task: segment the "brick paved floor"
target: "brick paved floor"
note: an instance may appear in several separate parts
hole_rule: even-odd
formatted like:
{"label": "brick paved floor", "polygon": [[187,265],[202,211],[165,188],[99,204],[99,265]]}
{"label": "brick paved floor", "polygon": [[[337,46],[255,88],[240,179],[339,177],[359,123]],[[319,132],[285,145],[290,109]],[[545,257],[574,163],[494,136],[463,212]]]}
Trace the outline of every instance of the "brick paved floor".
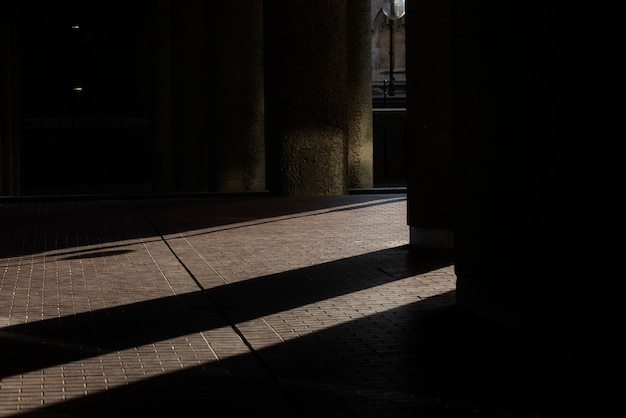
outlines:
{"label": "brick paved floor", "polygon": [[0,202],[0,416],[101,417],[172,416],[355,417],[421,417],[478,415],[525,416],[524,411],[495,404],[469,404],[461,398],[452,400],[434,396],[425,375],[431,359],[419,355],[421,342],[417,328],[423,317],[454,305],[455,274],[450,255],[420,251],[408,247],[409,229],[406,222],[406,195],[400,194],[308,198],[249,196],[176,199],[63,200]]}

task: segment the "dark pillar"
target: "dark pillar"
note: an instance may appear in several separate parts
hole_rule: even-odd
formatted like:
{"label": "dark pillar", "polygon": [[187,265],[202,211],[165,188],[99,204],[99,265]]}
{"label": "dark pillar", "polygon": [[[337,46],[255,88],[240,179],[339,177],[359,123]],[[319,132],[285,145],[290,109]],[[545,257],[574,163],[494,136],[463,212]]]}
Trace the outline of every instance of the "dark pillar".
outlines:
{"label": "dark pillar", "polygon": [[[574,201],[564,192],[576,178],[569,165],[579,164],[581,159],[563,164],[572,138],[570,130],[579,128],[579,119],[568,111],[587,104],[579,97],[570,71],[579,71],[579,44],[571,40],[572,32],[563,30],[566,25],[579,25],[580,20],[563,16],[563,7],[547,2],[458,1],[446,2],[412,2],[407,14],[407,31],[411,31],[407,45],[413,45],[415,30],[430,40],[432,49],[411,49],[412,62],[424,61],[424,66],[440,67],[439,51],[450,50],[451,64],[443,67],[446,82],[441,90],[433,69],[429,83],[415,80],[415,71],[408,76],[410,98],[425,93],[434,110],[419,109],[431,116],[417,115],[423,132],[434,130],[431,149],[437,144],[435,132],[444,133],[441,147],[430,150],[431,164],[418,154],[429,151],[428,147],[413,148],[410,164],[454,167],[454,187],[451,191],[447,175],[432,177],[433,187],[442,187],[446,192],[423,193],[425,184],[409,200],[413,226],[423,219],[438,220],[431,212],[444,211],[445,221],[451,217],[447,196],[453,196],[454,262],[457,279],[456,306],[435,320],[424,339],[430,346],[431,388],[436,388],[437,396],[461,399],[474,406],[486,402],[538,416],[576,416],[590,392],[582,389],[585,378],[595,385],[599,379],[589,376],[583,339],[601,345],[582,316],[594,314],[585,305],[590,295],[578,293],[588,281],[571,272],[586,263],[570,249],[586,246],[574,219],[584,219],[576,205],[589,196],[579,190]],[[566,64],[560,62],[566,49],[574,45],[576,59]],[[424,12],[423,31],[413,19]],[[437,153],[449,149],[452,136],[452,155]],[[426,90],[415,91],[415,81]],[[438,36],[444,45],[436,49]],[[431,210],[421,208],[432,204]]]}
{"label": "dark pillar", "polygon": [[13,1],[0,2],[0,55],[2,63],[0,67],[0,195],[14,195],[19,194],[19,167],[17,155],[18,150],[14,122],[14,110],[16,89],[15,60],[15,50],[16,40],[14,23],[17,17]]}
{"label": "dark pillar", "polygon": [[208,96],[211,103],[210,128],[209,168],[211,188],[220,191],[248,191],[265,190],[264,103],[263,42],[263,3],[256,1],[244,1],[236,4],[231,15],[223,14],[219,7],[212,7],[207,11],[209,16],[207,28],[210,32],[211,44],[207,51],[210,78],[208,86]]}
{"label": "dark pillar", "polygon": [[154,3],[154,27],[152,32],[154,37],[153,64],[154,71],[153,92],[153,109],[154,143],[152,153],[152,178],[154,190],[161,192],[171,191],[175,190],[173,144],[172,61],[172,51],[171,4],[170,0],[159,0]]}
{"label": "dark pillar", "polygon": [[265,48],[267,172],[268,188],[271,192],[286,195],[338,195],[347,193],[348,187],[347,167],[348,137],[348,108],[350,101],[347,79],[348,75],[347,24],[348,15],[347,0],[321,0],[317,1],[291,0],[264,2],[265,24]]}
{"label": "dark pillar", "polygon": [[406,146],[408,158],[407,162],[408,220],[410,227],[410,242],[413,246],[436,248],[452,248],[454,244],[453,223],[454,223],[452,129],[452,100],[450,14],[451,6],[449,0],[432,2],[411,2],[407,6],[406,22],[407,46],[407,142]]}
{"label": "dark pillar", "polygon": [[200,0],[190,0],[182,2],[171,2],[172,18],[172,85],[173,141],[174,169],[176,188],[184,192],[207,191],[209,187],[208,160],[208,127],[209,106],[208,97],[207,34],[206,7],[211,7],[211,4]]}
{"label": "dark pillar", "polygon": [[552,258],[563,244],[561,203],[554,197],[561,195],[566,182],[555,181],[562,167],[558,163],[562,120],[558,105],[560,77],[556,64],[554,26],[559,20],[555,8],[540,3],[505,3],[457,2],[453,17],[454,43],[454,137],[457,185],[456,194],[457,299],[459,305],[495,319],[509,323],[530,323],[537,327],[559,322],[567,311],[563,306],[574,302],[563,297],[572,286],[564,276],[566,265]]}

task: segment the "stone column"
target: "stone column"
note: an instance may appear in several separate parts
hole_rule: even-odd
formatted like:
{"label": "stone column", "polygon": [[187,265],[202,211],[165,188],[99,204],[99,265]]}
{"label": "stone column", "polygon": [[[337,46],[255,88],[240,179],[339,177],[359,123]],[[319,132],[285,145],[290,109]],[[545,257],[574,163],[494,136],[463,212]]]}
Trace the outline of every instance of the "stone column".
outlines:
{"label": "stone column", "polygon": [[176,188],[184,192],[207,191],[209,187],[208,158],[208,123],[209,107],[208,96],[207,33],[206,8],[211,4],[200,0],[191,0],[171,3],[172,15],[172,92],[174,173],[176,181]]}
{"label": "stone column", "polygon": [[230,15],[218,5],[207,10],[210,47],[207,51],[210,79],[208,85],[208,95],[211,106],[209,139],[210,185],[212,189],[219,191],[256,191],[265,189],[264,106],[263,35],[263,2],[249,0],[238,3]]}
{"label": "stone column", "polygon": [[373,123],[371,74],[372,56],[371,45],[372,39],[370,18],[371,14],[371,6],[370,2],[359,0],[348,0],[348,14],[347,18],[348,36],[348,93],[351,101],[347,103],[348,139],[348,188],[373,188]]}
{"label": "stone column", "polygon": [[173,145],[172,94],[172,67],[171,56],[172,52],[171,25],[171,0],[159,0],[154,3],[153,37],[154,47],[153,67],[154,71],[153,90],[153,109],[154,143],[152,163],[152,180],[155,191],[163,192],[174,190]]}
{"label": "stone column", "polygon": [[348,15],[347,0],[287,0],[264,2],[265,23],[266,103],[267,181],[270,192],[283,195],[340,195],[348,192],[348,106],[351,101],[347,86],[349,74],[347,24]]}
{"label": "stone column", "polygon": [[12,195],[19,194],[18,160],[16,157],[17,145],[14,121],[14,113],[16,81],[15,71],[15,50],[16,40],[14,23],[17,17],[13,1],[0,2],[0,55],[2,62],[0,66],[0,195]]}
{"label": "stone column", "polygon": [[451,71],[450,0],[432,2],[408,2],[406,16],[407,52],[407,170],[408,223],[410,227],[410,243],[415,246],[433,248],[452,248],[454,244],[453,223],[454,210],[452,131],[452,75]]}
{"label": "stone column", "polygon": [[[456,195],[457,299],[459,305],[496,320],[511,323],[531,323],[533,328],[555,325],[562,330],[565,323],[570,322],[579,300],[569,295],[577,286],[568,273],[569,263],[558,255],[576,239],[571,231],[577,231],[562,214],[571,213],[577,206],[567,207],[564,191],[571,179],[562,162],[563,145],[570,140],[564,131],[565,126],[577,119],[563,109],[563,78],[568,69],[554,53],[554,45],[565,45],[565,32],[561,30],[560,8],[542,3],[503,3],[457,2],[453,16],[454,56],[455,67],[454,112]],[[567,251],[566,257],[576,257]]]}

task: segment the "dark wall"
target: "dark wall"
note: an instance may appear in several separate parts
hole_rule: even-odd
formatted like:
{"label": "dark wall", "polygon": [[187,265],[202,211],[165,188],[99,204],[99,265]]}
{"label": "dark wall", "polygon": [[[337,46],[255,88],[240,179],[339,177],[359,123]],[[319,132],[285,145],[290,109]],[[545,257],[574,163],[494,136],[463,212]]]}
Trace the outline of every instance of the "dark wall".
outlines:
{"label": "dark wall", "polygon": [[20,185],[24,194],[35,192],[41,188],[58,187],[57,191],[95,192],[100,188],[119,183],[134,183],[144,188],[150,177],[146,149],[151,136],[151,109],[149,61],[148,24],[142,2],[95,2],[87,7],[84,3],[71,1],[48,2],[28,1],[16,2],[14,18],[17,22],[15,34],[16,68],[16,132],[19,138]]}

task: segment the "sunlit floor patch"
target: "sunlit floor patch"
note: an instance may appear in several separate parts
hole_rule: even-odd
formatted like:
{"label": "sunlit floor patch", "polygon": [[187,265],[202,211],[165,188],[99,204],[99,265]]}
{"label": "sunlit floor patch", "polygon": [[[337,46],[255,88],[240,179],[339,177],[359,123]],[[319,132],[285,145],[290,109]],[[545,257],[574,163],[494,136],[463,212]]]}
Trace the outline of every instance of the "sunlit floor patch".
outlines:
{"label": "sunlit floor patch", "polygon": [[[211,330],[206,333],[198,333],[105,354],[87,357],[79,360],[3,378],[0,383],[0,405],[12,405],[14,412],[23,412],[61,403],[142,381],[158,376],[203,365],[216,364],[219,356],[208,341],[212,334],[218,340],[228,340],[230,355],[246,354],[248,348],[242,345],[229,327]],[[0,416],[11,411],[1,410]],[[68,347],[73,350],[79,347]],[[226,369],[220,372],[226,374]]]}
{"label": "sunlit floor patch", "polygon": [[455,288],[455,276],[453,272],[453,266],[448,266],[427,273],[413,276],[365,289],[318,301],[274,314],[264,318],[266,322],[280,338],[286,340],[303,336],[372,315],[392,312],[404,306],[421,301],[425,301],[429,298],[449,292]]}

